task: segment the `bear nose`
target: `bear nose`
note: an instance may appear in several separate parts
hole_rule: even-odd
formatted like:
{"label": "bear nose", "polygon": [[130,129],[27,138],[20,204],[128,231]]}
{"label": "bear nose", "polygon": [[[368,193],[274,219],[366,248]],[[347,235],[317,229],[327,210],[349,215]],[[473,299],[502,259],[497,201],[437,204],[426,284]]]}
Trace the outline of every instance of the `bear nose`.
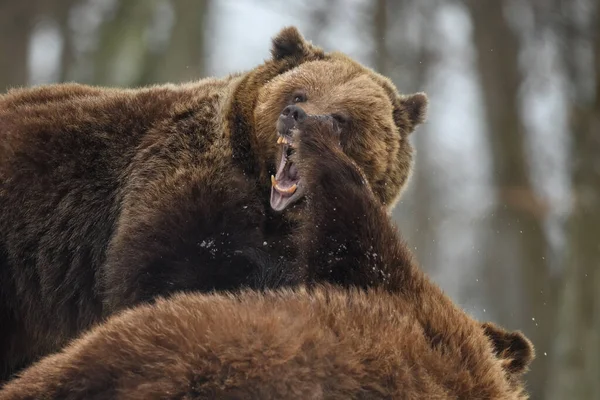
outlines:
{"label": "bear nose", "polygon": [[291,105],[289,106],[288,106],[283,110],[281,115],[287,119],[292,119],[296,122],[301,122],[305,120],[307,116],[303,109],[295,105]]}

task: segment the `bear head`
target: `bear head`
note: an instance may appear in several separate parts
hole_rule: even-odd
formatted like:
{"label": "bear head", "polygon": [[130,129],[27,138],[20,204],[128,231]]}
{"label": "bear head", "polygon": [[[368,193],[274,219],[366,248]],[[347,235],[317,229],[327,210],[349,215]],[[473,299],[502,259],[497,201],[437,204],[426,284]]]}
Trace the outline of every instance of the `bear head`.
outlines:
{"label": "bear head", "polygon": [[344,152],[353,159],[362,170],[378,200],[391,211],[411,174],[414,152],[408,137],[425,118],[428,101],[425,94],[400,95],[390,80],[341,53],[327,53],[305,40],[295,27],[284,28],[272,41],[272,57],[252,76],[253,84],[257,89],[253,104],[252,118],[254,130],[253,140],[259,154],[258,159],[267,160],[261,180],[271,188],[270,207],[279,212],[300,203],[304,196],[302,177],[290,159],[291,148],[289,142],[294,125],[293,107],[297,107],[307,114],[318,115],[329,115],[336,119],[341,128],[340,143]]}

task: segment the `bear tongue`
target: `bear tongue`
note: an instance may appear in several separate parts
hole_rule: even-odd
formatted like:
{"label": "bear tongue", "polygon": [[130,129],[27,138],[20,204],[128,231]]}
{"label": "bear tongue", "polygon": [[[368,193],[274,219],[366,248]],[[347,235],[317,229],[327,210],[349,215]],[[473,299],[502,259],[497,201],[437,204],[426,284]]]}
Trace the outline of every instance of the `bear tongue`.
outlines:
{"label": "bear tongue", "polygon": [[285,189],[289,188],[298,183],[298,171],[296,166],[284,155],[283,155],[278,169],[275,178],[277,182],[279,187]]}
{"label": "bear tongue", "polygon": [[296,165],[291,162],[289,164],[288,175],[292,180],[296,180],[298,176],[298,171]]}
{"label": "bear tongue", "polygon": [[[278,188],[283,189],[287,189],[291,188],[295,184],[297,184],[296,178],[297,170],[293,163],[289,161],[282,167],[278,170],[275,178],[277,183]],[[284,197],[290,197],[293,193],[289,194],[284,194],[283,193]]]}
{"label": "bear tongue", "polygon": [[[280,188],[288,188],[297,183],[298,171],[296,166],[292,162],[287,159],[285,152],[282,155],[280,163],[275,178]],[[287,194],[281,193],[273,187],[271,189],[271,196],[270,200],[271,206],[275,211],[280,211],[286,208],[290,202],[292,194]]]}
{"label": "bear tongue", "polygon": [[273,209],[277,211],[282,211],[287,206],[289,202],[289,198],[282,196],[275,188],[271,188],[271,193],[270,204]]}

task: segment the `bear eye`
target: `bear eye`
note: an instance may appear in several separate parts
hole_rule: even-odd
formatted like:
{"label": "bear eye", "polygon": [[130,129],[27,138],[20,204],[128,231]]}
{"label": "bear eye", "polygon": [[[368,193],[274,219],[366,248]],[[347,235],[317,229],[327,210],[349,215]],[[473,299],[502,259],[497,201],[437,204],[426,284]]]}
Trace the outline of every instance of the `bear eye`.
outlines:
{"label": "bear eye", "polygon": [[346,125],[350,119],[345,115],[337,113],[333,113],[335,114],[332,114],[332,118],[340,125]]}
{"label": "bear eye", "polygon": [[304,93],[298,92],[293,94],[293,103],[298,103],[305,102],[306,100],[306,96]]}

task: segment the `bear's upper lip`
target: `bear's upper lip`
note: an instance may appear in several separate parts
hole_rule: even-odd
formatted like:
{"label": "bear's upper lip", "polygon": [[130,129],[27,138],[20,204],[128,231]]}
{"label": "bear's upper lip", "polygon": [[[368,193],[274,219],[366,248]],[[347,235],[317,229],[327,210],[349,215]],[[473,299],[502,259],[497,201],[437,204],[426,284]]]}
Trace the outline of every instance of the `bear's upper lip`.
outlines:
{"label": "bear's upper lip", "polygon": [[272,208],[276,211],[281,211],[304,196],[304,188],[296,166],[290,159],[290,155],[293,153],[292,134],[293,130],[298,128],[295,126],[290,129],[286,129],[282,124],[277,123],[277,144],[281,146],[281,156],[278,168],[275,176],[271,175],[271,185],[272,183],[270,202]]}

